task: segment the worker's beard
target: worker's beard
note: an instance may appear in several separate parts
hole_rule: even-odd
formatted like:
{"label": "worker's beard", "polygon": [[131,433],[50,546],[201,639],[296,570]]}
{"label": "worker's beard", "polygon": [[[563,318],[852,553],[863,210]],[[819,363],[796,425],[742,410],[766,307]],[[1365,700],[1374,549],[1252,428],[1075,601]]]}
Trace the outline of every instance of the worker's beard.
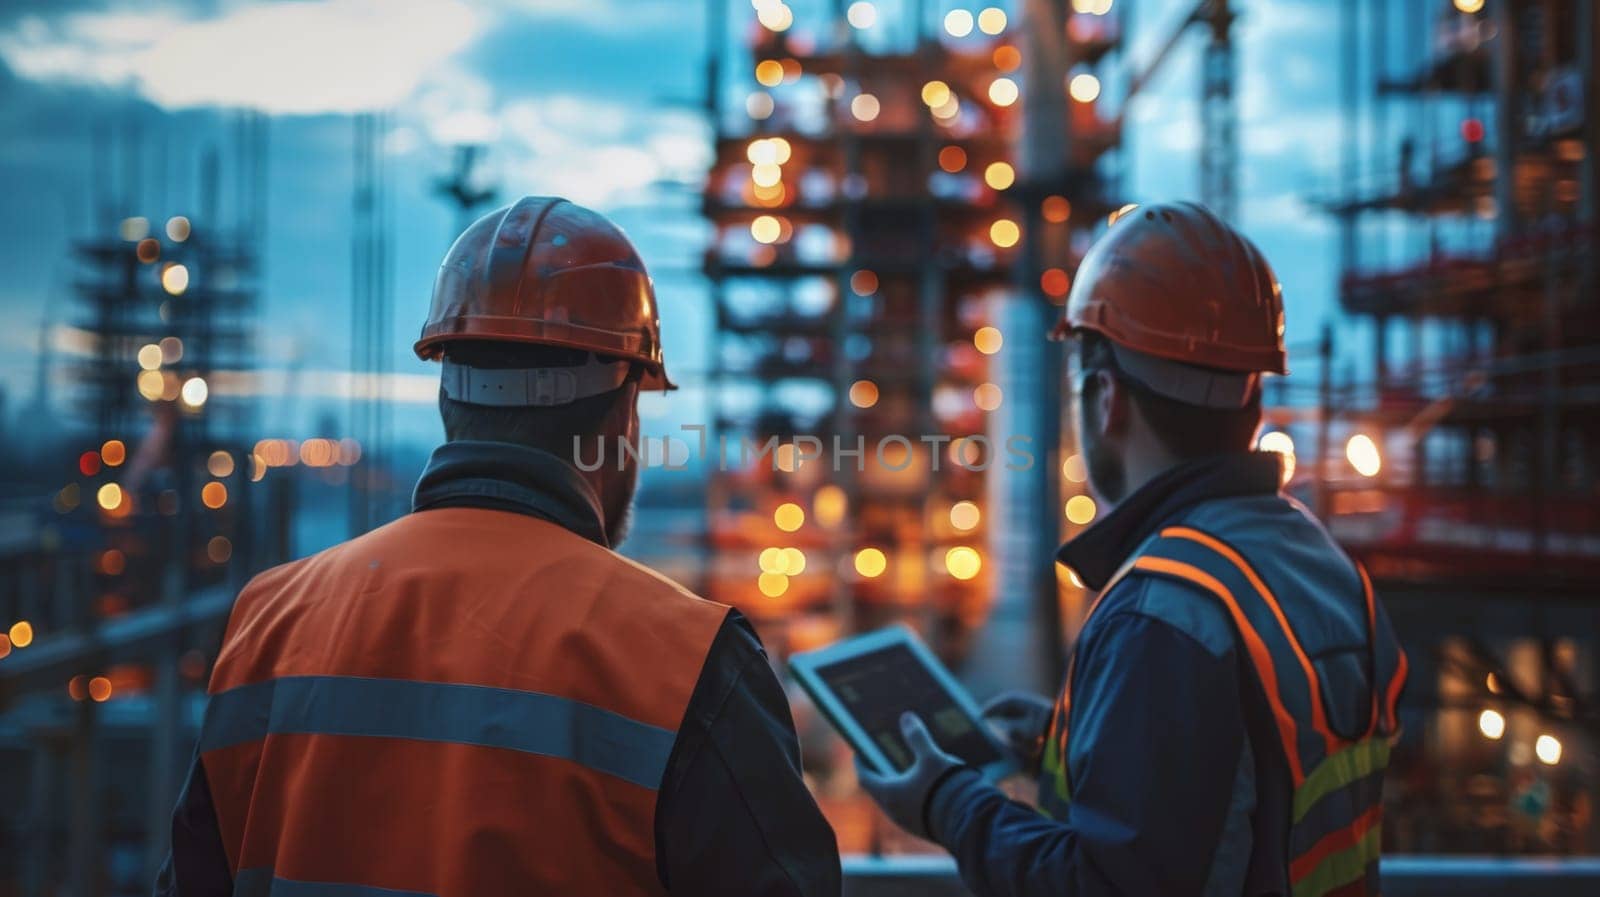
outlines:
{"label": "worker's beard", "polygon": [[1078,428],[1090,486],[1094,493],[1110,505],[1115,505],[1123,499],[1126,486],[1126,469],[1122,459],[1115,449],[1105,444],[1100,435],[1098,424],[1091,420],[1093,413],[1092,389],[1086,389],[1083,402],[1079,404]]}
{"label": "worker's beard", "polygon": [[1110,505],[1118,504],[1124,496],[1126,485],[1126,469],[1121,457],[1113,450],[1106,446],[1096,437],[1086,435],[1084,451],[1089,483],[1094,492]]}
{"label": "worker's beard", "polygon": [[613,548],[619,546],[629,535],[633,522],[634,504],[639,474],[637,466],[630,463],[627,470],[619,473],[623,480],[615,490],[615,496],[605,506],[605,532],[608,544]]}

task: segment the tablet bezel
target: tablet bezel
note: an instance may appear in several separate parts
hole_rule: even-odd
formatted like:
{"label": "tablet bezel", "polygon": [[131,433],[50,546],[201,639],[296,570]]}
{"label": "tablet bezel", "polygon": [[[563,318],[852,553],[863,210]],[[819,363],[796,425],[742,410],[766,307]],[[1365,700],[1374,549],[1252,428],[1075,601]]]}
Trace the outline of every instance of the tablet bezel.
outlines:
{"label": "tablet bezel", "polygon": [[822,677],[819,670],[832,664],[896,645],[905,645],[993,748],[999,760],[977,768],[987,780],[995,781],[1019,770],[1011,751],[997,737],[982,717],[981,709],[945,666],[909,627],[898,624],[886,628],[845,639],[823,648],[791,656],[789,662],[791,672],[819,709],[859,755],[881,774],[893,775],[899,773]]}

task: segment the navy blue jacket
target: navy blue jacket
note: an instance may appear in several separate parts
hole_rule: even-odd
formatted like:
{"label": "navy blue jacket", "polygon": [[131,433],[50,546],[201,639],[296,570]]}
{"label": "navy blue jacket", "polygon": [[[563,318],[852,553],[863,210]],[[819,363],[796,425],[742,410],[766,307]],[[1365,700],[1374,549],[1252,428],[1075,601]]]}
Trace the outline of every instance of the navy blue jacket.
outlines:
{"label": "navy blue jacket", "polygon": [[[1251,746],[1271,743],[1262,700],[1228,614],[1213,597],[1181,581],[1133,574],[1112,585],[1076,644],[1068,762],[1072,791],[1065,818],[1057,821],[1010,799],[968,770],[950,777],[931,796],[927,814],[933,836],[955,856],[965,883],[980,897],[1140,895],[1240,895],[1288,891],[1283,877],[1290,785],[1281,753]],[[1119,568],[1165,525],[1188,524],[1255,551],[1277,568],[1337,595],[1337,599],[1290,610],[1296,629],[1310,634],[1334,669],[1329,697],[1331,707],[1365,715],[1371,690],[1358,659],[1365,656],[1364,606],[1360,592],[1343,595],[1355,575],[1351,563],[1303,508],[1280,494],[1277,456],[1240,453],[1179,466],[1149,482],[1062,550],[1059,557],[1092,588],[1103,588]]]}
{"label": "navy blue jacket", "polygon": [[[655,827],[659,877],[670,893],[697,895],[774,895],[802,897],[840,894],[841,883],[836,838],[801,779],[799,750],[786,696],[751,625],[732,610],[712,644],[678,732],[659,791]],[[413,510],[443,507],[477,507],[526,513],[546,519],[601,544],[607,544],[592,494],[572,469],[554,455],[505,443],[454,442],[437,449],[417,486]],[[156,884],[157,897],[225,897],[234,891],[203,766],[195,762],[174,814],[171,853]],[[782,757],[790,774],[774,776],[773,757]]]}

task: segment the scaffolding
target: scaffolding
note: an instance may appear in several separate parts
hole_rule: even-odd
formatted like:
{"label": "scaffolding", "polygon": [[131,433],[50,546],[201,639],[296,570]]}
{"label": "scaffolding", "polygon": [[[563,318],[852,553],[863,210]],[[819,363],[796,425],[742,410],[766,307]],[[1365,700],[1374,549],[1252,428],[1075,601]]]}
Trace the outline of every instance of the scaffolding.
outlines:
{"label": "scaffolding", "polygon": [[[1042,563],[1063,533],[1093,516],[1063,520],[1064,500],[1085,501],[1081,461],[1062,450],[1058,354],[1042,338],[1053,323],[1091,229],[1116,211],[1105,160],[1117,147],[1121,121],[1097,113],[1100,82],[1094,69],[1121,46],[1111,3],[1029,3],[1014,11],[905,4],[894,18],[865,1],[818,10],[767,1],[733,15],[750,57],[713,45],[708,94],[716,151],[702,203],[714,234],[704,262],[716,318],[710,361],[705,593],[756,620],[768,649],[779,657],[885,624],[906,622],[972,677],[985,664],[1051,689],[1060,671],[1062,591],[1082,595]],[[884,847],[865,803],[841,795],[837,771],[849,758],[828,748],[809,752],[823,803],[847,851]],[[711,0],[711,33],[727,34],[729,7]],[[824,737],[799,705],[802,738]],[[725,63],[750,74],[724,80]]]}
{"label": "scaffolding", "polygon": [[1407,849],[1580,852],[1594,847],[1595,827],[1578,805],[1593,787],[1600,712],[1595,706],[1595,579],[1600,570],[1600,305],[1596,305],[1596,63],[1594,4],[1569,0],[1440,0],[1426,3],[1353,3],[1343,6],[1345,155],[1338,197],[1327,204],[1341,226],[1341,307],[1369,333],[1360,378],[1348,371],[1335,383],[1332,346],[1326,347],[1316,458],[1301,481],[1337,537],[1370,569],[1405,638],[1413,662],[1408,738],[1396,760],[1403,784],[1385,821],[1391,846]]}
{"label": "scaffolding", "polygon": [[[52,468],[66,483],[26,515],[39,540],[0,555],[0,728],[0,783],[26,822],[1,833],[20,864],[0,871],[0,888],[27,897],[61,891],[83,895],[145,891],[165,850],[170,813],[187,764],[206,674],[231,598],[248,573],[281,558],[288,547],[283,529],[263,525],[282,498],[260,483],[265,470],[247,435],[254,425],[252,334],[265,180],[266,118],[252,112],[235,118],[227,167],[217,145],[200,155],[196,204],[159,217],[128,213],[175,204],[170,194],[152,199],[140,187],[142,136],[134,132],[120,149],[128,165],[119,200],[96,209],[100,228],[73,246],[77,318],[57,332],[70,401],[83,408],[87,427],[66,432],[71,451]],[[113,154],[109,137],[97,141],[97,162]]]}

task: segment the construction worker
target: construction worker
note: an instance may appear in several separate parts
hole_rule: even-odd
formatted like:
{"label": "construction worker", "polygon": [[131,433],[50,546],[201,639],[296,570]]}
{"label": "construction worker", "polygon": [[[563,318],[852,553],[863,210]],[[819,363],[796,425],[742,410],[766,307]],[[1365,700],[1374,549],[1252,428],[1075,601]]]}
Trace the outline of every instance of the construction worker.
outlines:
{"label": "construction worker", "polygon": [[783,691],[751,626],[733,609],[704,600],[611,550],[623,537],[637,479],[638,392],[673,388],[663,367],[656,298],[646,270],[625,236],[604,217],[558,198],[527,197],[478,219],[452,246],[440,269],[417,355],[443,361],[439,405],[448,441],[435,451],[415,490],[412,513],[361,537],[255,577],[237,599],[214,670],[196,762],[173,819],[172,853],[156,891],[181,897],[234,894],[343,895],[838,895],[841,884],[835,837],[802,781],[797,742]]}
{"label": "construction worker", "polygon": [[914,715],[901,721],[916,760],[901,774],[880,776],[861,768],[862,783],[897,823],[950,849],[966,884],[978,895],[1229,895],[1377,895],[1381,788],[1406,668],[1405,657],[1364,573],[1301,505],[1280,493],[1280,455],[1250,451],[1261,419],[1261,376],[1286,372],[1280,285],[1256,247],[1200,205],[1179,203],[1140,207],[1123,215],[1084,257],[1056,334],[1071,339],[1073,411],[1092,489],[1111,510],[1061,549],[1057,558],[1098,595],[1080,632],[1058,700],[1011,694],[992,701],[985,711],[1038,777],[1040,812],[1011,800],[937,745]]}

